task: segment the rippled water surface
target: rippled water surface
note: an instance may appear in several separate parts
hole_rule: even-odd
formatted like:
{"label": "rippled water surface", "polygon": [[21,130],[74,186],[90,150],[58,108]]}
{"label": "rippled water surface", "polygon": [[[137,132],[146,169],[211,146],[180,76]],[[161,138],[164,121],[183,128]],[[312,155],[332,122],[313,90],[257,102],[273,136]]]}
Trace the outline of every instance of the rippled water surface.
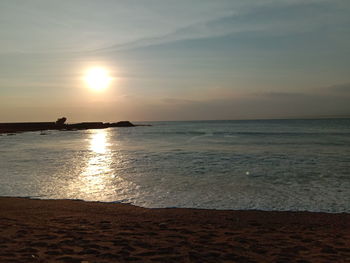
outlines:
{"label": "rippled water surface", "polygon": [[151,127],[116,128],[80,131],[48,131],[46,135],[42,135],[38,132],[23,133],[12,136],[0,135],[0,196],[26,196],[42,198],[63,198],[102,201],[120,201],[146,207],[192,207],[226,209],[301,210],[337,212],[350,211],[350,119],[334,119],[327,120],[220,121],[194,122],[157,122]]}

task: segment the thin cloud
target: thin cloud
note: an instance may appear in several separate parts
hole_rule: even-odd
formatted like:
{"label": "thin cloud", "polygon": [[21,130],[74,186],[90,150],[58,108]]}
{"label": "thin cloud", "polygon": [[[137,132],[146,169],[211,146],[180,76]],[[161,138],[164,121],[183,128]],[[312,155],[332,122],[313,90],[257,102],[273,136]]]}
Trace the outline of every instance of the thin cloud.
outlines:
{"label": "thin cloud", "polygon": [[347,13],[340,10],[335,2],[325,1],[311,1],[306,3],[302,1],[286,1],[282,2],[266,1],[265,2],[248,5],[238,12],[233,7],[227,14],[210,19],[205,19],[185,26],[179,27],[170,32],[165,32],[156,36],[147,37],[124,43],[117,43],[111,46],[92,50],[92,52],[115,52],[165,44],[180,41],[231,36],[240,33],[263,34],[276,35],[286,35],[294,33],[303,33],[312,31],[316,29],[322,28],[326,25],[335,24],[346,19]]}
{"label": "thin cloud", "polygon": [[339,84],[331,86],[328,89],[328,91],[332,92],[341,93],[343,94],[346,93],[350,95],[350,83],[345,83],[343,84]]}
{"label": "thin cloud", "polygon": [[178,41],[226,36],[243,32],[261,32],[271,34],[287,34],[291,32],[304,32],[325,25],[336,24],[339,20],[348,21],[348,11],[350,4],[340,0],[315,0],[311,1],[291,0],[278,1],[274,0],[234,1],[223,0],[218,2],[206,0],[196,1],[178,1],[170,3],[166,1],[129,1],[125,2],[115,1],[106,1],[102,4],[97,1],[62,1],[58,3],[32,0],[18,4],[14,1],[0,3],[0,13],[1,20],[0,33],[3,39],[0,45],[0,52],[29,53],[100,52],[119,51],[169,43]]}

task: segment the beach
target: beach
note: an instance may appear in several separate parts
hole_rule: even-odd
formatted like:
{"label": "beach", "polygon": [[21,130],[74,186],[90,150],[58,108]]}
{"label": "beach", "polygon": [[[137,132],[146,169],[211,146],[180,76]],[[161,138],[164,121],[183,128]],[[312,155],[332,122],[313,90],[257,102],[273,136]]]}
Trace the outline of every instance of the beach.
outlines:
{"label": "beach", "polygon": [[25,198],[0,197],[0,262],[166,262],[350,262],[350,213],[333,214],[329,213],[253,211],[213,210],[176,208],[148,209],[125,204],[77,201],[71,200],[36,200]]}
{"label": "beach", "polygon": [[135,1],[62,0],[58,1],[30,0],[0,1],[0,263],[38,263],[177,262],[219,263],[224,262],[253,263],[267,262],[278,263],[350,262],[350,1],[312,0],[214,1],[210,0],[180,1],[151,0]]}

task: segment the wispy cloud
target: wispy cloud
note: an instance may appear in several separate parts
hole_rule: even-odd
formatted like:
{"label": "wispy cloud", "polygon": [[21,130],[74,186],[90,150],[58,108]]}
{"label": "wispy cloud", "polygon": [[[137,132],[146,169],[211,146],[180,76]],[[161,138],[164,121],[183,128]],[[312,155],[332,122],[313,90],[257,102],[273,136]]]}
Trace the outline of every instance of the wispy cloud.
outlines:
{"label": "wispy cloud", "polygon": [[305,32],[341,21],[349,21],[348,14],[350,2],[342,0],[311,0],[307,1],[295,0],[267,0],[235,1],[230,0],[212,1],[208,0],[174,1],[153,0],[143,1],[117,1],[107,0],[102,2],[87,0],[63,1],[58,2],[33,0],[18,3],[14,1],[4,1],[0,3],[0,32],[2,39],[0,46],[0,52],[55,52],[114,51],[137,48],[185,40],[218,37],[245,32],[258,32],[270,34],[285,34],[292,32]]}
{"label": "wispy cloud", "polygon": [[179,99],[170,101],[164,100],[164,105],[153,105],[162,112],[162,117],[168,118],[175,115],[178,120],[180,115],[185,119],[223,119],[280,118],[293,117],[291,118],[349,116],[350,114],[350,106],[346,97],[339,99],[328,95],[286,92],[268,92],[264,93],[254,93],[239,97],[224,98],[218,99],[196,100],[191,102]]}
{"label": "wispy cloud", "polygon": [[[227,36],[232,36],[239,33],[244,33],[254,35],[284,35],[300,33],[304,33],[342,23],[346,20],[350,21],[347,13],[344,9],[343,5],[341,10],[337,3],[340,1],[262,1],[259,3],[253,2],[237,9],[233,6],[223,15],[208,19],[203,19],[194,23],[180,26],[175,28],[170,32],[164,32],[158,35],[141,38],[129,42],[121,43],[117,43],[111,46],[94,50],[94,52],[100,52],[119,51],[169,43],[180,41],[198,39],[213,38]],[[350,4],[346,7],[350,10]]]}
{"label": "wispy cloud", "polygon": [[346,94],[350,95],[350,83],[345,83],[343,84],[339,84],[328,87],[328,91],[331,92],[339,93],[343,95],[344,95],[345,92]]}

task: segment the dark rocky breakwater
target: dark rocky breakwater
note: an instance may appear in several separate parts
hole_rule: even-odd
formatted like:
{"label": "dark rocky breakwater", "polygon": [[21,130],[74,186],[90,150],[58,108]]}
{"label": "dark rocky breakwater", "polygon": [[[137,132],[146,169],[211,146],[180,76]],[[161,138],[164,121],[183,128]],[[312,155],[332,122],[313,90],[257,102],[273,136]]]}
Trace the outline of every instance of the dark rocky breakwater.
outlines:
{"label": "dark rocky breakwater", "polygon": [[[13,133],[31,131],[57,130],[74,130],[97,129],[101,129],[113,127],[134,127],[140,125],[135,125],[128,121],[121,121],[113,123],[93,122],[85,122],[70,124],[65,124],[66,118],[62,117],[55,122],[36,122],[0,123],[0,133]],[[141,125],[144,126],[146,125]]]}

